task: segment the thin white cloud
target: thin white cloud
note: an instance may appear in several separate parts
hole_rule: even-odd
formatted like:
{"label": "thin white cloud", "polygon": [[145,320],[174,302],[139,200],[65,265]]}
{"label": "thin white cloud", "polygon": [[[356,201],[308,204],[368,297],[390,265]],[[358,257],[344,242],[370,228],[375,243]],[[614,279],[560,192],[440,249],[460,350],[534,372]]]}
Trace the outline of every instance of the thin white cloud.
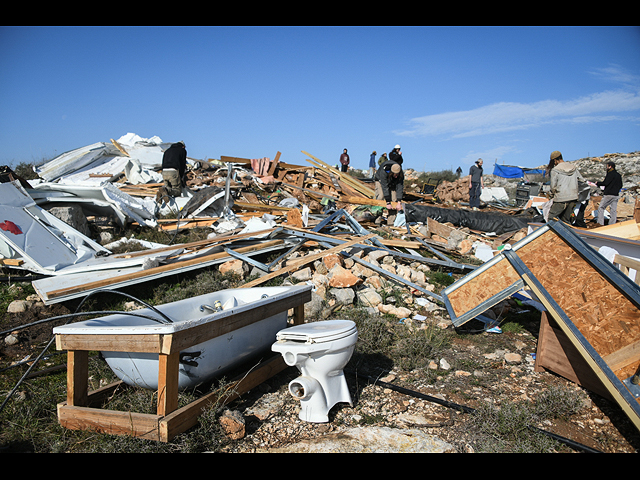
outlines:
{"label": "thin white cloud", "polygon": [[451,112],[418,117],[410,120],[408,129],[394,132],[398,135],[414,137],[425,136],[445,136],[449,138],[461,138],[527,129],[555,123],[577,123],[609,121],[622,118],[616,114],[640,110],[640,95],[638,91],[613,90],[594,94],[567,101],[547,100],[527,104],[514,102],[501,102],[465,111]]}
{"label": "thin white cloud", "polygon": [[618,64],[610,64],[608,67],[595,69],[589,73],[592,75],[604,80],[625,85],[636,86],[640,84],[640,76],[632,74]]}

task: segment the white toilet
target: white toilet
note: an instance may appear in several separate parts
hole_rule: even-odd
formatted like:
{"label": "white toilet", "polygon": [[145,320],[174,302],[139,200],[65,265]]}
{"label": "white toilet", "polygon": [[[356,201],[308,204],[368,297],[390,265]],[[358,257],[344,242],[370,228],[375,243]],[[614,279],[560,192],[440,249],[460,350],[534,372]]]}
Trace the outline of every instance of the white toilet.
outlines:
{"label": "white toilet", "polygon": [[294,326],[280,331],[276,336],[277,340],[272,346],[272,351],[281,353],[286,364],[290,366],[296,366],[302,375],[289,383],[289,391],[293,396],[301,401],[300,419],[308,422],[319,423],[328,422],[328,413],[335,404],[342,402],[353,404],[343,371],[350,359],[354,350],[358,335],[355,323],[349,320],[328,320]]}

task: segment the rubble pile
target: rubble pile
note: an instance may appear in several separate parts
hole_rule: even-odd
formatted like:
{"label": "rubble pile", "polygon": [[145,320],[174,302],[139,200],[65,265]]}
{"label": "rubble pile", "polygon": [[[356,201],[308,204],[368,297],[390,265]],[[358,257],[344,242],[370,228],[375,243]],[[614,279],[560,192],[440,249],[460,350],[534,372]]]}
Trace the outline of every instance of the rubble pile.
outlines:
{"label": "rubble pile", "polygon": [[[246,280],[242,287],[250,288],[283,276],[285,283],[306,283],[313,286],[312,300],[305,305],[305,318],[327,319],[336,309],[356,305],[372,315],[388,314],[406,322],[425,320],[424,313],[429,311],[444,329],[452,323],[451,306],[429,279],[433,270],[460,276],[470,275],[543,225],[544,186],[520,205],[510,200],[501,179],[487,174],[479,212],[468,208],[468,177],[440,183],[429,194],[412,170],[408,176],[403,201],[406,209],[389,222],[385,201],[376,200],[373,180],[355,177],[302,150],[304,162],[291,163],[280,156],[248,159],[229,156],[204,160],[188,159],[185,187],[181,196],[168,196],[160,174],[163,152],[172,144],[128,134],[118,139],[81,148],[66,153],[37,168],[38,180],[25,180],[6,170],[0,178],[0,260],[3,269],[17,269],[37,274],[32,283],[40,300],[49,305],[84,296],[101,289],[116,289],[182,272],[211,267]],[[626,183],[618,205],[618,224],[601,227],[591,220],[585,229],[575,229],[589,245],[607,252],[607,259],[638,284],[640,216],[636,184]],[[206,239],[183,244],[146,244],[146,251],[113,255],[114,239],[104,232],[94,240],[86,223],[106,219],[121,228],[130,225],[161,230],[171,234],[197,227],[212,230]],[[591,219],[599,203],[599,190],[593,187],[583,218]],[[496,329],[493,320],[475,312],[483,300],[478,294],[478,303],[470,306],[470,317],[485,322],[487,330]],[[638,164],[636,157],[623,158],[621,164],[629,173]],[[586,172],[586,165],[582,174],[600,181],[604,171]],[[618,244],[601,243],[603,238],[626,240]],[[582,160],[585,165],[602,164],[598,159]],[[469,281],[473,295],[480,289]]]}
{"label": "rubble pile", "polygon": [[[14,222],[7,218],[0,233],[2,265],[30,271],[48,277],[33,281],[37,292],[46,305],[83,295],[97,288],[114,288],[178,271],[216,265],[224,272],[273,278],[281,268],[293,281],[313,283],[316,297],[330,305],[359,302],[371,309],[406,317],[409,313],[381,300],[393,286],[406,289],[406,303],[439,301],[435,288],[426,281],[425,272],[434,267],[465,272],[486,261],[507,244],[513,244],[528,234],[528,225],[541,220],[533,195],[525,205],[514,206],[497,177],[487,174],[480,213],[468,210],[468,176],[452,182],[441,182],[428,194],[414,170],[408,170],[405,188],[405,215],[399,215],[391,226],[387,224],[385,202],[375,199],[374,182],[338,170],[304,150],[304,162],[291,163],[279,157],[250,159],[227,156],[204,160],[188,159],[185,188],[181,197],[169,197],[164,190],[160,172],[163,152],[171,145],[156,137],[146,139],[130,133],[116,140],[89,145],[63,154],[35,169],[39,179],[26,181],[5,168],[2,178],[2,209],[14,213]],[[121,227],[132,224],[174,233],[199,226],[212,229],[208,240],[192,245],[148,245],[148,251],[123,257],[110,254],[113,238],[106,232],[91,240],[87,220],[106,219]],[[635,188],[626,188],[618,209],[619,222],[635,218]],[[267,266],[251,257],[271,252],[279,258]],[[598,197],[592,197],[586,210],[585,219],[597,208]],[[340,243],[352,241],[353,246],[341,250]],[[364,241],[355,240],[373,232],[375,236]],[[626,156],[621,168],[629,170]],[[333,255],[325,255],[328,249],[337,249]],[[297,264],[301,267],[295,271],[289,266]],[[589,166],[599,159],[587,159]]]}

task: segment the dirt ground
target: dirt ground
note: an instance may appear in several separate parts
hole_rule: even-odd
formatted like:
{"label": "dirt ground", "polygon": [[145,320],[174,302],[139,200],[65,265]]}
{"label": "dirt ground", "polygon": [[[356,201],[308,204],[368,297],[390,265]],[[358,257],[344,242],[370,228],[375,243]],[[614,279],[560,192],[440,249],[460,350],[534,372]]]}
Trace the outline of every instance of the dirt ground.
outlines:
{"label": "dirt ground", "polygon": [[[536,326],[532,324],[522,333],[454,335],[451,347],[442,355],[456,372],[427,379],[422,368],[413,371],[377,370],[375,366],[366,373],[409,390],[475,409],[484,401],[500,406],[506,402],[531,401],[540,393],[555,385],[580,391],[585,399],[585,407],[568,421],[557,421],[538,427],[595,450],[610,453],[633,453],[640,450],[640,433],[617,405],[551,372],[535,372],[533,356],[536,350],[537,336]],[[287,383],[298,375],[291,367],[229,406],[243,415],[247,423],[245,437],[231,443],[227,450],[231,452],[264,451],[290,445],[303,439],[317,438],[350,426],[362,425],[365,418],[370,425],[405,427],[408,418],[422,418],[428,421],[419,427],[449,443],[459,452],[473,451],[473,439],[467,424],[469,416],[438,404],[373,384],[348,372],[348,379],[355,405],[340,404],[332,409],[330,424],[314,424],[302,422],[297,418],[299,403],[287,391]],[[4,366],[29,356],[35,357],[51,338],[51,330],[54,325],[65,323],[66,318],[53,322],[47,322],[18,332],[18,343],[10,346],[0,341],[0,363]],[[47,307],[34,307],[24,314],[4,314],[4,325],[18,326],[42,319],[71,313],[63,304]],[[277,408],[266,416],[258,418],[254,412],[263,402],[277,402]],[[523,361],[513,364],[505,361],[504,352],[519,353]],[[562,451],[575,451],[567,447]]]}

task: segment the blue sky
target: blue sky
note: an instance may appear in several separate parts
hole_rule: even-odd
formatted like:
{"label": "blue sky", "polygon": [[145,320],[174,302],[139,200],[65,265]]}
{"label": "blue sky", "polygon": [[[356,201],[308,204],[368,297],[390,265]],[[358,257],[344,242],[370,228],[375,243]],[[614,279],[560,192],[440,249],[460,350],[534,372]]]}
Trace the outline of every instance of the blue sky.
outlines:
{"label": "blue sky", "polygon": [[640,151],[640,27],[0,27],[0,164],[41,161],[73,149],[133,132],[143,137],[159,136],[165,142],[185,141],[189,157],[201,159],[233,156],[249,158],[272,157],[282,151],[281,161],[307,165],[303,150],[333,165],[346,147],[354,167],[366,169],[371,151],[387,152],[398,142],[402,147],[406,167],[428,172],[461,167],[465,170],[480,156],[490,172],[494,163],[532,167],[547,163],[551,150],[561,150],[567,160],[618,152]]}

